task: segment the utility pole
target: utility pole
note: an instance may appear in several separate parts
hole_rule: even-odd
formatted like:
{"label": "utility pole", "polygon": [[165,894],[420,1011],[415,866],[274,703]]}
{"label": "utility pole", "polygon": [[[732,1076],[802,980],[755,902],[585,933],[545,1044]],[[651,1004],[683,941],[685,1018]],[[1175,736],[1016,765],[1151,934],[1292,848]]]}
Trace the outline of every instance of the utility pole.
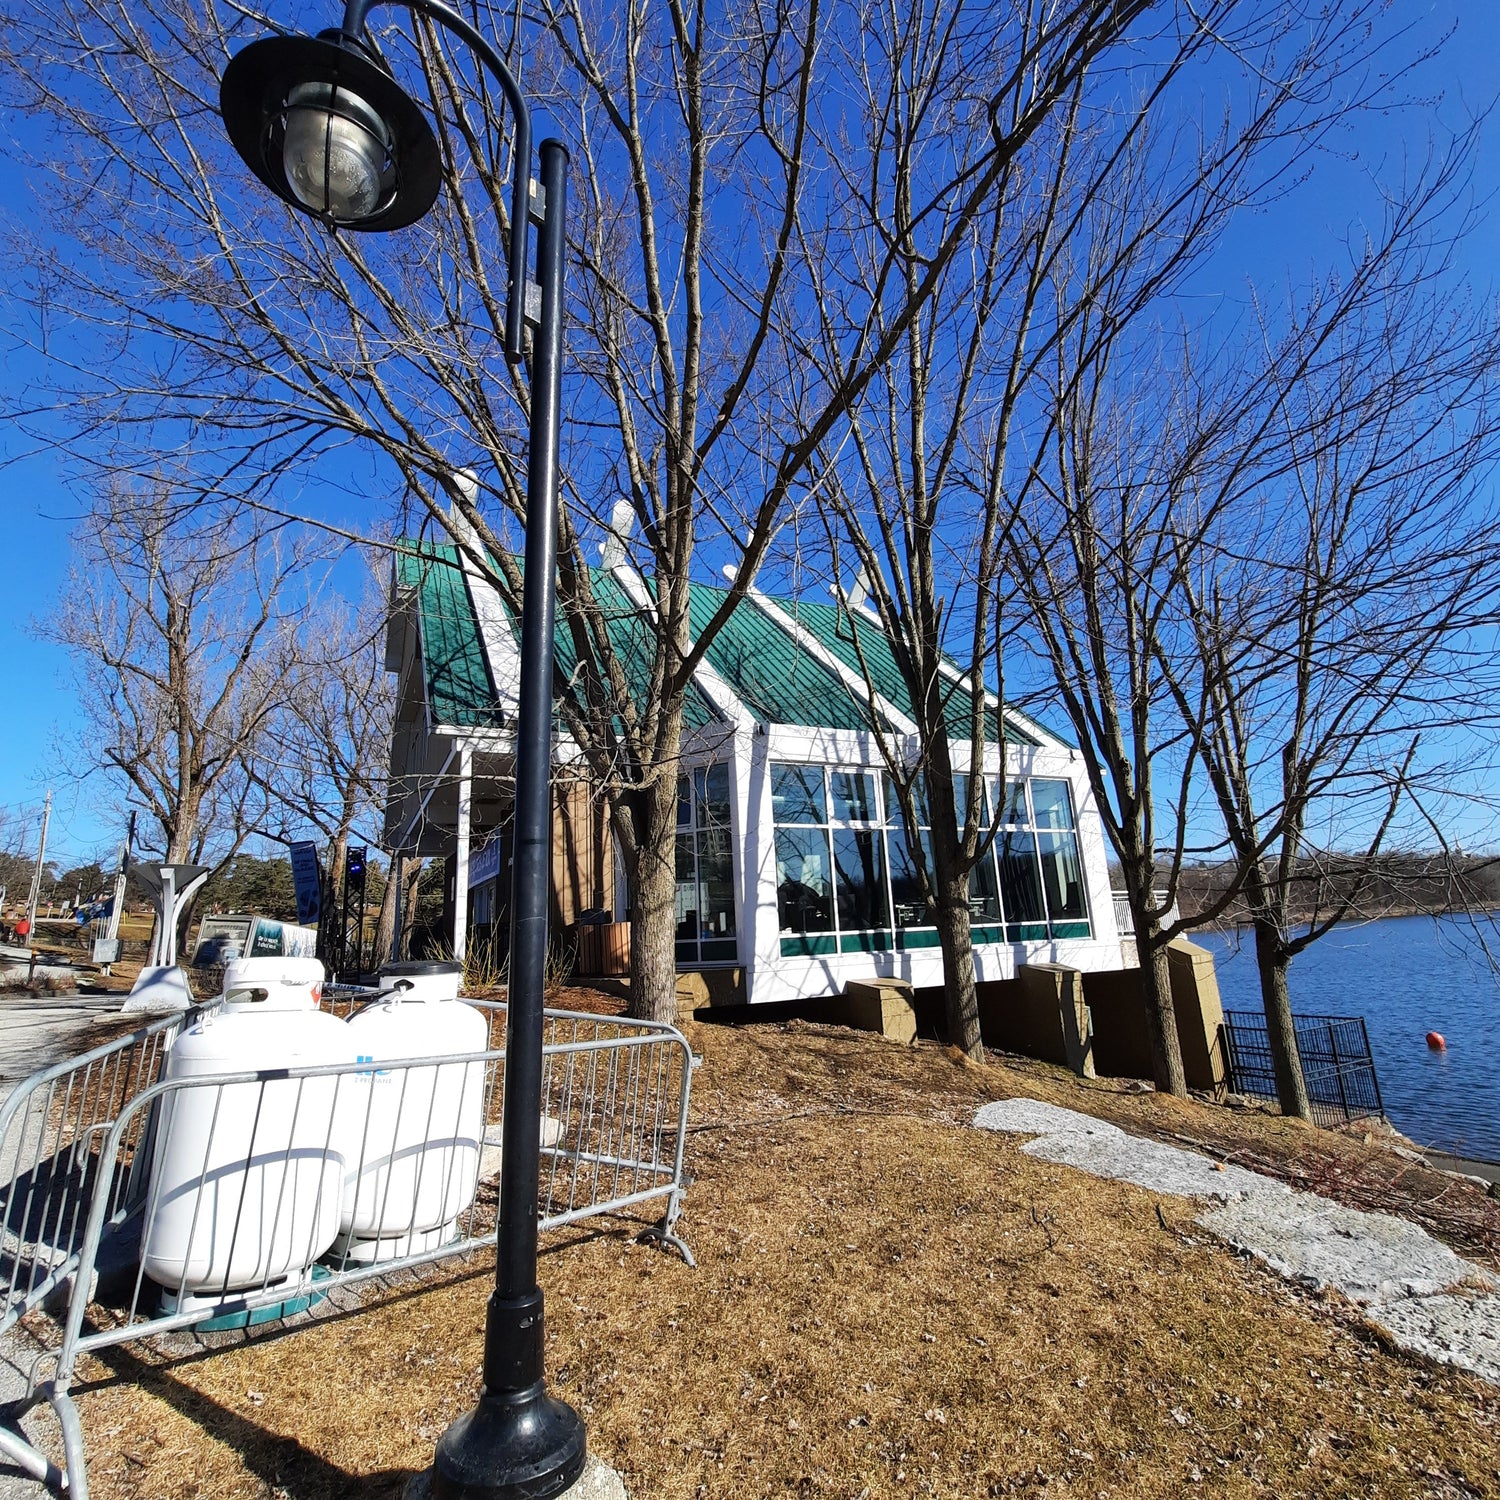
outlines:
{"label": "utility pole", "polygon": [[28,936],[30,942],[33,946],[36,940],[35,923],[47,841],[52,793],[49,789],[46,793],[42,815],[38,853],[31,884],[27,908]]}

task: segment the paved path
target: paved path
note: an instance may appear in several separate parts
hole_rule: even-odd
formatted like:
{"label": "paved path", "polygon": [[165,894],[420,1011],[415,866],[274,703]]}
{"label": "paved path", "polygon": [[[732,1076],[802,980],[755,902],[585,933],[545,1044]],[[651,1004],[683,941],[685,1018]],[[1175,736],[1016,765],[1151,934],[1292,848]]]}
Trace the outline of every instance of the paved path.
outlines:
{"label": "paved path", "polygon": [[[21,1081],[42,1068],[76,1053],[85,1041],[110,1018],[119,1015],[123,999],[121,994],[11,997],[0,992],[0,1102]],[[134,1029],[150,1017],[121,1017],[120,1030]]]}
{"label": "paved path", "polygon": [[978,1127],[1032,1136],[1020,1149],[1031,1155],[1158,1192],[1205,1200],[1197,1223],[1242,1252],[1252,1255],[1287,1279],[1309,1287],[1337,1289],[1402,1347],[1500,1384],[1500,1296],[1491,1277],[1403,1218],[1354,1210],[1317,1195],[1296,1191],[1265,1175],[1214,1162],[1197,1153],[1136,1137],[1107,1122],[1067,1109],[1029,1099],[1011,1099],[982,1106],[974,1119]]}

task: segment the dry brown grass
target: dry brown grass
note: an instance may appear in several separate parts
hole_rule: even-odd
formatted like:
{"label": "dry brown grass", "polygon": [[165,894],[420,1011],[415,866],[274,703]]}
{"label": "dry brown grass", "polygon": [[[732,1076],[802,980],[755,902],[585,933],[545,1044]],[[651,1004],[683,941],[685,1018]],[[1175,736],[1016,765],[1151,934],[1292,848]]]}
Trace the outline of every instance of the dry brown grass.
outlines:
{"label": "dry brown grass", "polygon": [[[634,1500],[729,1496],[988,1496],[1040,1490],[1059,1496],[1500,1496],[1500,1392],[1394,1352],[1348,1308],[1298,1295],[1196,1232],[1187,1204],[1034,1161],[1010,1139],[966,1127],[978,1101],[1022,1091],[1081,1102],[1057,1074],[962,1064],[935,1046],[907,1049],[828,1028],[793,1027],[689,1028],[706,1061],[696,1080],[686,1233],[700,1259],[697,1271],[618,1232],[560,1237],[543,1259],[553,1385],[587,1415],[592,1448],[621,1471]],[[80,1397],[96,1496],[315,1497],[398,1495],[405,1474],[428,1463],[435,1437],[474,1397],[487,1278],[481,1265],[466,1277],[298,1332],[161,1368],[131,1351],[114,1354]],[[1205,1131],[1219,1114],[1243,1132],[1263,1123],[1173,1102],[1113,1094],[1115,1109],[1164,1129]]]}

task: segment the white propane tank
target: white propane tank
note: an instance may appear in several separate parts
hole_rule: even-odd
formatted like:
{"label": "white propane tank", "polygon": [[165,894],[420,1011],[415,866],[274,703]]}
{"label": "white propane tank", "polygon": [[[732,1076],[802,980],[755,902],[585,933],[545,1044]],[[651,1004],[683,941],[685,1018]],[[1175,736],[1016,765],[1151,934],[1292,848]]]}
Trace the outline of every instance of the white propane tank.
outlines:
{"label": "white propane tank", "polygon": [[462,965],[454,961],[424,960],[410,960],[387,964],[380,972],[379,990],[386,991],[399,987],[411,1000],[457,1000],[462,976]]}
{"label": "white propane tank", "polygon": [[[351,1162],[345,1180],[339,1238],[333,1255],[362,1264],[419,1253],[449,1242],[456,1234],[455,1219],[473,1203],[484,1131],[485,1063],[474,1062],[411,1068],[374,1068],[362,1075],[369,1087],[364,1104],[346,1114],[343,1130]],[[409,1058],[483,1053],[488,1047],[488,1022],[481,1012],[453,999],[418,999],[415,990],[396,994],[351,1017],[347,1025],[358,1061],[378,1064]]]}
{"label": "white propane tank", "polygon": [[213,1077],[253,1070],[313,1066],[354,1061],[352,1040],[345,1024],[315,1009],[263,1012],[246,1004],[205,1018],[176,1039],[168,1056],[165,1079],[203,1079],[202,1083],[163,1095],[149,1191],[143,1257],[144,1273],[174,1297],[244,1290],[300,1274],[327,1250],[338,1232],[347,1135],[338,1128],[349,1096],[359,1091],[354,1074],[220,1084]]}
{"label": "white propane tank", "polygon": [[263,1013],[274,1011],[317,1010],[325,977],[323,964],[315,959],[276,955],[234,959],[225,965],[223,989],[226,1010]]}

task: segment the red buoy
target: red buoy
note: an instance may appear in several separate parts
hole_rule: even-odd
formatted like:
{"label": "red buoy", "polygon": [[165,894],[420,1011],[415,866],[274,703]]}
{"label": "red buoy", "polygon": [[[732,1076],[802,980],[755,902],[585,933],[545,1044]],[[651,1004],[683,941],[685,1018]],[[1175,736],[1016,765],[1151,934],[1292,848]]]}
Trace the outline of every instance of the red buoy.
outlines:
{"label": "red buoy", "polygon": [[1434,1051],[1441,1051],[1446,1050],[1446,1041],[1442,1034],[1436,1031],[1429,1031],[1426,1035],[1426,1041],[1429,1048]]}

